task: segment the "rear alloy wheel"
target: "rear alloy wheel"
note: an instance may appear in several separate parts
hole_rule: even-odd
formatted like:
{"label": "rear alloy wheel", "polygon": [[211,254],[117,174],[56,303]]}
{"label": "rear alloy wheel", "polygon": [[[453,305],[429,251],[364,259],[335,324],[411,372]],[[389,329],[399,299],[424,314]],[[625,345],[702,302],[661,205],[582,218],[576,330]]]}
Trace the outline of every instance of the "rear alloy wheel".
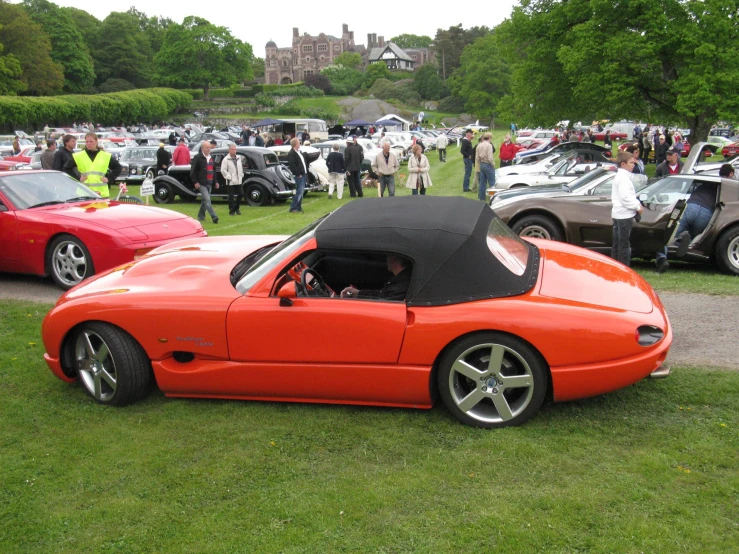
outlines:
{"label": "rear alloy wheel", "polygon": [[152,382],[152,371],[150,362],[141,346],[128,333],[110,324],[98,322],[87,322],[77,329],[70,345],[73,350],[74,365],[84,390],[99,403],[120,406],[129,404],[143,397],[149,392]]}
{"label": "rear alloy wheel", "polygon": [[512,227],[513,232],[522,237],[561,241],[563,241],[564,237],[557,224],[549,217],[537,215],[524,217]]}
{"label": "rear alloy wheel", "polygon": [[258,184],[250,184],[245,187],[244,195],[246,201],[249,206],[254,206],[256,207],[268,205],[270,202],[270,198],[267,192],[263,186]]}
{"label": "rear alloy wheel", "polygon": [[739,275],[739,226],[735,226],[723,233],[717,242],[716,249],[716,258],[720,266],[726,271],[735,275]]}
{"label": "rear alloy wheel", "polygon": [[170,185],[166,183],[157,183],[155,186],[155,191],[154,198],[156,203],[161,204],[166,204],[173,203],[174,199],[174,193]]}
{"label": "rear alloy wheel", "polygon": [[90,253],[82,241],[72,235],[64,234],[55,238],[50,245],[47,256],[47,268],[56,284],[66,291],[95,273]]}
{"label": "rear alloy wheel", "polygon": [[457,419],[468,425],[488,429],[520,425],[533,416],[540,408],[545,398],[548,382],[545,365],[539,354],[521,340],[508,335],[489,332],[470,336],[454,345],[442,358],[437,378],[440,395],[447,408]]}

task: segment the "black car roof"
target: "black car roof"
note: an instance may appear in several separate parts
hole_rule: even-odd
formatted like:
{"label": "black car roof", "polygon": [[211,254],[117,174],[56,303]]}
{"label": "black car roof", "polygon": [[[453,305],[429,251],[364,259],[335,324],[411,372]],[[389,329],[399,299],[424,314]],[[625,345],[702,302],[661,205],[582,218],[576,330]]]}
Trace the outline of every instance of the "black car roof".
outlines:
{"label": "black car roof", "polygon": [[521,277],[512,273],[491,253],[487,243],[487,233],[495,214],[485,203],[461,198],[415,197],[371,198],[346,204],[335,211],[320,224],[315,234],[320,249],[383,252],[395,253],[413,260],[413,274],[407,297],[408,305],[432,306],[457,303],[489,298],[520,295],[531,289],[537,279],[539,254],[535,246],[525,243],[529,251],[526,269]]}

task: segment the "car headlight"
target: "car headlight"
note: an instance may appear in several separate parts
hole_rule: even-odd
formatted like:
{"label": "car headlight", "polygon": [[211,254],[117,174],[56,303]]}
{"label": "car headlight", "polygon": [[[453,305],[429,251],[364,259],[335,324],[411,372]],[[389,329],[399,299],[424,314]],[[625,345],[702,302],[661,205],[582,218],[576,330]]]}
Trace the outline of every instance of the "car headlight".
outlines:
{"label": "car headlight", "polygon": [[137,169],[135,168],[130,168],[129,172],[132,176],[133,175],[137,174]]}

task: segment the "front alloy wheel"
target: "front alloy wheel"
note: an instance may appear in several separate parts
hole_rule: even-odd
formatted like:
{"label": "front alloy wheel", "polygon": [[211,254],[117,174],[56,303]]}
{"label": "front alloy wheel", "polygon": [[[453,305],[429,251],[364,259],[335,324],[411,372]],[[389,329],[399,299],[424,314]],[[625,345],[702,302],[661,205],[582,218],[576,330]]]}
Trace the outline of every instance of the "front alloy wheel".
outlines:
{"label": "front alloy wheel", "polygon": [[99,403],[121,406],[128,404],[144,396],[150,388],[152,373],[150,362],[142,348],[128,333],[110,324],[98,322],[88,322],[77,329],[73,342],[74,366],[85,391]]}
{"label": "front alloy wheel", "polygon": [[490,428],[520,425],[534,415],[543,403],[547,387],[545,364],[538,353],[520,339],[497,333],[485,333],[466,338],[449,350],[442,360],[438,375],[439,392],[446,406],[455,417],[464,423],[475,427]]}
{"label": "front alloy wheel", "polygon": [[94,270],[91,256],[88,250],[80,240],[71,235],[60,235],[53,240],[48,250],[47,267],[55,283],[64,290],[68,290],[86,278],[94,274]]}

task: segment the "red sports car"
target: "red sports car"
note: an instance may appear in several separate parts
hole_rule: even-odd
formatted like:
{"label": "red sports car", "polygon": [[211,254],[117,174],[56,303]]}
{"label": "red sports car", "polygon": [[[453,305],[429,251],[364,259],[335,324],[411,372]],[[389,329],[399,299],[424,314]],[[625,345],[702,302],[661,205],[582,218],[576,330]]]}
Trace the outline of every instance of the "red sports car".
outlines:
{"label": "red sports car", "polygon": [[[525,241],[513,234],[486,204],[461,198],[403,197],[350,202],[289,238],[269,236],[236,236],[182,241],[152,251],[142,259],[96,277],[63,295],[42,324],[45,358],[54,374],[68,383],[79,379],[85,391],[102,404],[126,405],[144,396],[154,383],[168,396],[431,408],[437,395],[456,418],[467,424],[487,428],[521,424],[535,414],[546,398],[563,401],[607,393],[650,376],[666,376],[669,370],[661,367],[672,341],[672,328],[656,293],[639,275],[610,258],[556,241]],[[318,334],[299,331],[307,328],[320,330]]]}
{"label": "red sports car", "polygon": [[739,154],[739,142],[734,142],[722,148],[722,154],[725,159],[730,159]]}
{"label": "red sports car", "polygon": [[[624,140],[628,138],[628,135],[625,133],[611,131],[610,136],[611,140]],[[601,141],[605,139],[606,132],[603,131],[593,133],[596,140]]]}
{"label": "red sports car", "polygon": [[51,276],[60,287],[68,289],[90,276],[131,261],[152,249],[176,239],[207,236],[200,223],[185,215],[166,209],[123,203],[102,199],[87,187],[63,173],[48,171],[15,171],[0,173],[0,271]]}

